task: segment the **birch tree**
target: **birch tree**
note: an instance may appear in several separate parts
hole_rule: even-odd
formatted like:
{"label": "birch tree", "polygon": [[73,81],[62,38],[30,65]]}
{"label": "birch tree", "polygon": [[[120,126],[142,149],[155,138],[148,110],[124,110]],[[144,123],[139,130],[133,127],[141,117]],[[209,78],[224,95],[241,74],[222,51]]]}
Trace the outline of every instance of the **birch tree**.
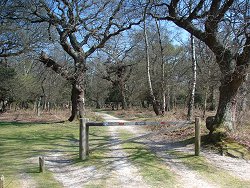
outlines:
{"label": "birch tree", "polygon": [[192,33],[190,37],[191,49],[191,54],[192,70],[192,78],[190,91],[190,95],[188,104],[188,108],[187,119],[190,120],[192,119],[193,113],[194,103],[196,87],[197,73],[197,68],[196,55],[195,46],[195,42],[193,34]]}
{"label": "birch tree", "polygon": [[143,29],[144,35],[145,47],[146,63],[146,70],[148,86],[149,94],[153,107],[153,109],[156,115],[160,115],[159,109],[159,105],[157,101],[156,100],[153,90],[151,78],[150,71],[150,65],[149,48],[149,44],[148,40],[147,29],[146,20],[144,20]]}

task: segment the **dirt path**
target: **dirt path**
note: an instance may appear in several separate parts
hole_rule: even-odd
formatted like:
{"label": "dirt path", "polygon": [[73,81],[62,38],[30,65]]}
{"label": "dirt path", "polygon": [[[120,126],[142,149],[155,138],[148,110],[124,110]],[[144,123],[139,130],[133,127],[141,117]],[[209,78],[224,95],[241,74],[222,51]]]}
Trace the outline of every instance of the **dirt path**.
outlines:
{"label": "dirt path", "polygon": [[102,174],[97,170],[95,166],[82,167],[80,166],[75,166],[71,163],[73,162],[67,159],[70,158],[66,156],[61,153],[55,152],[53,153],[49,153],[46,157],[46,165],[49,170],[54,174],[55,179],[63,185],[63,187],[70,188],[82,188],[84,184],[88,183],[91,181],[97,180],[101,178],[102,178],[103,174]]}
{"label": "dirt path", "polygon": [[214,165],[218,168],[228,171],[231,175],[236,176],[242,179],[243,180],[250,181],[250,161],[245,160],[243,159],[239,159],[226,156],[221,156],[210,151],[206,151],[202,152],[202,155],[206,157],[209,162]]}
{"label": "dirt path", "polygon": [[[167,155],[166,150],[172,147],[171,143],[165,144],[167,143],[161,144],[163,143],[158,144],[154,141],[149,139],[145,140],[144,139],[145,144],[150,147],[150,149],[156,153],[159,157],[163,159],[166,164],[178,177],[179,182],[181,182],[176,186],[184,187],[188,187],[197,188],[195,187],[212,188],[217,187],[216,185],[210,184],[195,172],[189,169],[183,165],[178,160],[173,158],[169,155]],[[111,128],[118,130],[126,129],[128,131],[132,133],[136,136],[143,134],[143,130],[142,129],[138,129],[138,127],[132,126],[128,126],[124,127],[117,127]],[[101,116],[107,121],[123,121],[119,119],[110,115],[99,113],[97,114]]]}
{"label": "dirt path", "polygon": [[[113,158],[119,158],[119,159],[112,162],[111,167],[114,169],[112,173],[119,182],[119,187],[130,188],[138,187],[139,188],[145,188],[149,187],[145,182],[140,174],[138,170],[134,165],[129,162],[128,158],[128,154],[122,150],[121,146],[117,144],[114,145],[110,147],[110,151],[111,149],[110,156]],[[119,140],[118,134],[119,128],[115,127],[109,127],[110,133],[111,131],[111,136],[112,142],[115,142]]]}
{"label": "dirt path", "polygon": [[31,176],[26,173],[21,173],[19,179],[21,180],[20,183],[20,187],[25,188],[37,187],[37,183],[33,180]]}
{"label": "dirt path", "polygon": [[[177,175],[181,185],[185,185],[185,187],[202,187],[206,188],[219,187],[219,185],[209,183],[195,171],[191,170],[181,163],[181,160],[167,154],[166,151],[169,149],[173,149],[176,145],[174,146],[172,142],[164,141],[156,141],[153,139],[148,138],[144,140],[145,145],[146,145],[161,158],[163,159],[167,166],[169,166],[173,172]],[[201,150],[201,155],[205,157],[207,161],[219,169],[225,170],[226,171],[233,176],[237,177],[243,180],[250,181],[250,162],[243,159],[238,159],[225,156],[221,156],[211,151]],[[128,127],[116,127],[116,129],[125,129],[130,132],[134,134],[138,137],[139,135],[143,134],[143,130],[137,127],[130,126],[132,127],[126,126]],[[184,147],[179,145],[175,150],[187,153],[194,153],[194,148],[193,144]],[[106,114],[98,113],[107,121],[113,120],[118,121],[123,121],[115,117]]]}
{"label": "dirt path", "polygon": [[[218,185],[212,184],[208,182],[200,175],[195,171],[190,169],[183,164],[181,163],[181,159],[175,157],[166,153],[167,150],[174,149],[174,147],[172,143],[164,142],[159,142],[161,141],[155,142],[151,140],[150,140],[148,141],[147,141],[146,145],[161,158],[162,158],[166,165],[169,166],[172,171],[176,174],[181,185],[185,185],[182,187],[187,187],[198,188],[202,187],[203,188],[212,188],[219,187]],[[184,152],[183,149],[182,152]]]}
{"label": "dirt path", "polygon": [[[117,188],[145,188],[149,187],[144,181],[138,170],[134,165],[129,162],[127,153],[122,150],[121,146],[113,143],[119,141],[118,132],[119,128],[115,127],[109,127],[110,134],[111,138],[110,141],[111,147],[109,148],[110,152],[109,155],[110,157],[99,162],[105,164],[105,166],[102,170],[95,166],[90,166],[86,167],[73,165],[72,161],[68,160],[70,157],[64,154],[57,151],[49,153],[45,158],[48,169],[53,173],[55,179],[59,182],[66,188],[79,188],[84,187],[87,185],[95,185],[97,182],[108,178],[108,183],[107,187],[112,188],[112,187]],[[109,119],[109,117],[105,116],[106,121],[121,121],[118,119],[113,117]]]}
{"label": "dirt path", "polygon": [[[111,165],[114,169],[112,173],[118,181],[119,183],[119,187],[126,188],[145,188],[149,187],[145,182],[140,174],[138,170],[134,165],[129,162],[128,158],[128,154],[122,150],[121,146],[116,144],[110,147],[110,156],[114,158],[119,158],[119,160],[117,160],[113,161]],[[119,142],[119,138],[118,133],[120,129],[120,127],[111,126],[110,125],[109,130],[111,134],[111,138],[112,142]],[[106,115],[102,115],[105,120],[111,122],[121,121],[121,120],[112,116],[105,114]]]}
{"label": "dirt path", "polygon": [[[49,153],[46,159],[49,170],[54,174],[55,179],[59,182],[66,188],[78,188],[85,187],[85,185],[92,185],[96,182],[105,180],[109,183],[103,187],[115,188],[119,187],[124,188],[145,188],[150,187],[143,179],[139,172],[139,169],[130,162],[128,158],[128,154],[122,149],[121,145],[115,143],[120,141],[118,132],[125,129],[137,136],[147,133],[140,128],[133,126],[127,126],[123,127],[115,126],[109,126],[110,138],[109,157],[100,162],[106,165],[103,169],[99,169],[95,166],[88,166],[86,167],[73,165],[72,161],[68,160],[69,157],[62,153],[58,152],[53,152]],[[156,140],[148,138],[143,140],[144,143],[155,153],[159,156],[176,176],[179,183],[175,187],[189,187],[194,188],[199,187],[208,188],[221,187],[219,186],[208,182],[195,171],[188,168],[181,163],[181,159],[178,159],[166,153],[166,150],[171,149],[174,147],[172,142],[154,141]],[[216,163],[217,167],[229,171],[232,175],[237,176],[245,180],[249,180],[250,176],[250,165],[247,161],[229,158],[205,151],[201,153],[214,165]],[[124,121],[110,115],[102,113],[98,113],[98,115],[102,116],[105,121]],[[184,147],[178,146],[178,150],[184,152],[193,152],[193,146]]]}

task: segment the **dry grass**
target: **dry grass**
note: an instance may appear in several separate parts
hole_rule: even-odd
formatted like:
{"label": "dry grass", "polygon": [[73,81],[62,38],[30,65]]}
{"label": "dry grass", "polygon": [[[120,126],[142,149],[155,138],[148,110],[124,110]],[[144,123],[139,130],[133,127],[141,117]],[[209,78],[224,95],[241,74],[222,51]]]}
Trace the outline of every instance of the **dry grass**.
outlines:
{"label": "dry grass", "polygon": [[[186,120],[186,115],[187,109],[177,109],[173,111],[168,112],[163,116],[156,116],[152,110],[147,109],[143,109],[133,108],[134,109],[113,111],[110,110],[106,112],[120,118],[130,121],[161,121]],[[0,115],[0,121],[4,122],[8,121],[15,122],[32,122],[37,123],[66,121],[70,115],[70,110],[65,111],[60,110],[47,112],[42,112],[39,118],[34,111],[30,110],[23,110],[21,111],[9,111]],[[250,150],[250,111],[241,117],[235,132],[229,134],[230,138],[245,146]],[[168,134],[168,139],[170,135],[172,138],[180,137],[191,137],[193,134],[193,129],[188,129],[184,130],[171,133],[171,135]],[[103,121],[99,117],[98,118],[92,110],[87,110],[87,116],[93,121]],[[202,117],[202,110],[194,110],[194,117],[197,116]],[[205,127],[205,123],[203,119],[202,126],[202,131],[203,135],[207,134],[208,132]],[[164,127],[159,126],[155,127],[150,126],[148,129],[153,130],[158,130]],[[207,112],[206,116],[211,116],[215,114],[214,112]],[[161,135],[164,136],[164,134]]]}
{"label": "dry grass", "polygon": [[[163,116],[156,116],[152,110],[146,109],[138,109],[134,108],[136,109],[123,110],[113,111],[105,111],[117,117],[130,121],[159,121],[186,120],[187,109],[177,109],[173,111],[168,112]],[[239,121],[235,131],[231,133],[229,133],[229,137],[231,138],[237,142],[247,147],[250,152],[250,110],[249,112],[244,114],[245,115],[241,117],[241,121]],[[168,140],[169,138],[170,137],[174,139],[179,138],[188,138],[192,137],[194,132],[193,128],[174,132],[173,131],[170,135],[169,132],[167,136]],[[202,130],[202,135],[204,135],[208,134],[208,131],[205,126],[205,118],[202,121],[202,125],[201,132]],[[197,109],[194,112],[194,117],[201,117],[203,116],[203,112],[201,110]],[[163,126],[159,126],[155,127],[149,126],[151,127],[147,127],[147,129],[152,130],[158,130],[162,128],[163,128]],[[209,116],[214,116],[216,112],[207,112],[205,117]],[[164,137],[164,134],[160,135]]]}
{"label": "dry grass", "polygon": [[54,122],[67,120],[67,119],[69,116],[70,112],[68,111],[59,111],[42,112],[40,116],[37,116],[35,112],[31,110],[19,110],[17,111],[8,111],[4,113],[0,114],[0,121],[5,122],[5,121],[18,122],[30,122],[37,123],[50,122]]}
{"label": "dry grass", "polygon": [[[23,122],[42,123],[49,123],[62,122],[67,121],[70,116],[70,110],[53,110],[49,112],[47,111],[42,111],[39,117],[33,110],[20,110],[16,111],[12,110],[14,111],[8,111],[4,113],[0,113],[0,122]],[[103,120],[92,111],[88,109],[87,109],[86,113],[86,117],[90,119],[92,120],[90,121],[101,121]]]}

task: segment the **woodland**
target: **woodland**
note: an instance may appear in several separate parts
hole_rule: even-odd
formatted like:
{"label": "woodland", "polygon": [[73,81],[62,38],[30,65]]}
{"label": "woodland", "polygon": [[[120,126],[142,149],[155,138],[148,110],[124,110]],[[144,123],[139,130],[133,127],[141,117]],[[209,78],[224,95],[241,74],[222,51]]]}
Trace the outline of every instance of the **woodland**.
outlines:
{"label": "woodland", "polygon": [[69,121],[84,117],[86,112],[86,107],[99,109],[104,108],[113,110],[122,109],[126,110],[136,108],[148,109],[154,112],[156,116],[164,116],[179,109],[185,110],[186,118],[191,121],[194,117],[194,111],[199,109],[206,120],[206,126],[212,139],[234,130],[242,125],[242,118],[246,118],[249,110],[249,82],[248,75],[250,59],[250,0],[0,0],[0,110],[3,115],[6,111],[21,110],[35,110],[37,117],[44,111],[51,111],[57,109],[67,109],[71,110]]}

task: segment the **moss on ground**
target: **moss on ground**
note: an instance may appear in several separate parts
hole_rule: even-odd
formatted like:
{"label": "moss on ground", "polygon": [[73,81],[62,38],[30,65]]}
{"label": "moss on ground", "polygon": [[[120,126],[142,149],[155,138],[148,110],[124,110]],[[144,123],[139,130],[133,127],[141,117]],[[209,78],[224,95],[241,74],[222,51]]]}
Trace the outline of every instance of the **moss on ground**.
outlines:
{"label": "moss on ground", "polygon": [[221,149],[223,153],[224,154],[232,157],[239,158],[244,158],[242,159],[250,160],[250,151],[244,146],[232,140],[228,139],[224,140],[221,144]]}

